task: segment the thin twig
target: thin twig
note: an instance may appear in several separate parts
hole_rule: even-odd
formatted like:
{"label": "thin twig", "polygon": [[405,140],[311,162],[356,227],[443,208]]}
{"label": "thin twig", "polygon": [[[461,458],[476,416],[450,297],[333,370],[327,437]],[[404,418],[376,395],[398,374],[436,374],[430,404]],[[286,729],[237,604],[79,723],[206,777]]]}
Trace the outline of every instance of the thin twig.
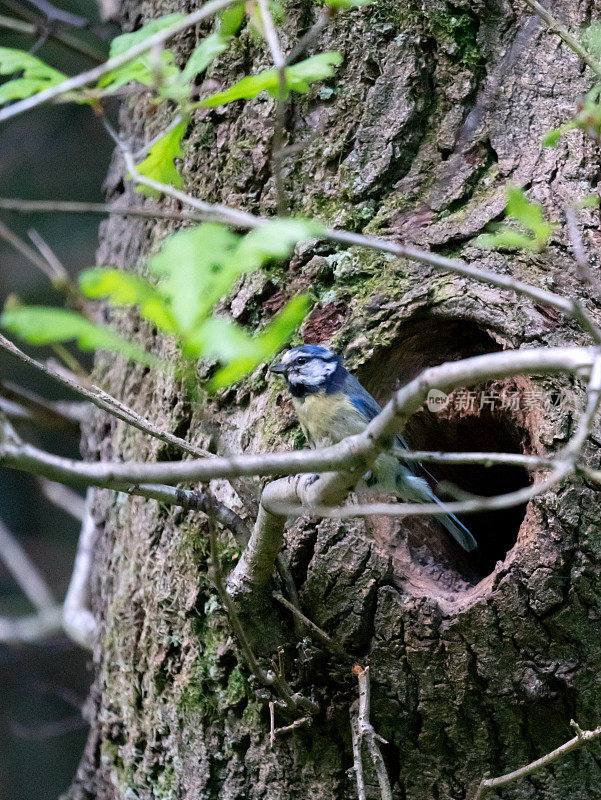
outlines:
{"label": "thin twig", "polygon": [[30,420],[47,427],[52,428],[78,430],[81,423],[85,418],[90,407],[87,403],[76,401],[51,401],[44,398],[11,382],[0,381],[0,396],[20,406],[28,411]]}
{"label": "thin twig", "polygon": [[63,606],[63,628],[70,638],[84,648],[91,649],[97,637],[98,626],[94,616],[89,607],[89,580],[92,564],[92,554],[96,536],[96,526],[92,515],[93,489],[88,489],[86,500],[86,508],[79,539],[71,578]]}
{"label": "thin twig", "polygon": [[591,68],[598,78],[601,78],[601,66],[593,56],[581,45],[573,34],[554,16],[536,0],[523,0],[546,24],[550,32],[558,35],[568,46],[571,50]]}
{"label": "thin twig", "polygon": [[102,64],[87,71],[66,80],[57,85],[45,89],[30,97],[15,103],[0,111],[0,122],[5,121],[37,106],[54,99],[97,80],[108,72],[130,62],[138,56],[151,50],[158,45],[162,44],[177,33],[195,25],[202,20],[231,4],[235,0],[211,0],[202,7],[145,39],[125,52],[107,60]]}
{"label": "thin twig", "polygon": [[97,386],[86,387],[73,376],[67,376],[64,371],[60,372],[35,360],[26,354],[0,333],[0,348],[5,350],[25,363],[83,397],[102,410],[168,445],[172,445],[185,452],[198,458],[211,458],[212,454],[187,442],[181,438],[167,432],[162,431],[149,421],[113,397]]}
{"label": "thin twig", "polygon": [[288,93],[286,71],[286,60],[283,54],[269,7],[268,0],[258,0],[259,7],[263,24],[265,37],[270,50],[275,68],[278,74],[278,92],[275,105],[275,118],[271,149],[272,153],[271,161],[276,193],[276,203],[278,215],[283,216],[288,212],[288,206],[282,168],[281,152],[283,147],[286,111],[286,99]]}
{"label": "thin twig", "polygon": [[275,704],[273,701],[269,701],[270,725],[270,748],[273,749],[275,742]]}
{"label": "thin twig", "polygon": [[360,799],[366,795],[363,783],[361,748],[362,742],[366,745],[371,757],[378,781],[382,800],[392,800],[392,792],[384,761],[379,746],[378,742],[387,744],[386,740],[376,733],[370,720],[370,685],[369,666],[364,669],[357,665],[353,671],[357,675],[359,687],[359,698],[356,728],[352,726],[353,738],[353,749],[355,757],[355,768],[357,779],[358,792]]}
{"label": "thin twig", "polygon": [[64,511],[69,515],[78,520],[83,521],[85,517],[85,502],[81,495],[64,485],[44,478],[39,478],[37,482],[43,495],[54,505]]}
{"label": "thin twig", "polygon": [[587,258],[582,237],[579,230],[576,210],[572,204],[565,207],[566,226],[576,265],[576,270],[579,280],[588,288],[594,291],[597,296],[601,293],[601,286],[594,273]]}
{"label": "thin twig", "polygon": [[345,655],[343,648],[324,631],[305,615],[291,602],[278,592],[274,592],[273,597],[293,614],[302,624],[313,638],[329,650],[339,655]]}
{"label": "thin twig", "polygon": [[[298,610],[300,609],[300,600],[296,586],[291,572],[288,563],[281,552],[277,554],[276,563],[276,567],[281,578],[284,584],[285,589],[290,599],[291,605]],[[295,633],[300,636],[303,630],[302,626],[298,618],[294,617],[293,625]],[[258,511],[258,507],[254,515],[256,517]]]}
{"label": "thin twig", "polygon": [[33,264],[52,281],[55,277],[52,269],[49,265],[45,258],[41,256],[7,226],[0,220],[0,238],[4,239],[9,244],[26,258]]}
{"label": "thin twig", "polygon": [[467,514],[506,509],[526,503],[557,485],[573,471],[572,465],[565,461],[558,461],[551,476],[537,484],[512,492],[491,497],[477,496],[469,500],[455,502],[425,503],[379,503],[351,504],[343,506],[312,506],[269,503],[269,509],[275,514],[289,516],[304,515],[327,518],[342,519],[377,515],[401,518],[430,516],[435,517],[445,516],[449,514]]}
{"label": "thin twig", "polygon": [[585,409],[581,417],[576,431],[564,449],[559,455],[559,459],[568,460],[573,464],[577,461],[581,454],[582,449],[592,431],[596,414],[601,400],[601,351],[599,351],[593,365],[587,390],[587,401]]}
{"label": "thin twig", "polygon": [[293,64],[322,32],[332,18],[333,11],[331,6],[327,5],[320,10],[317,20],[310,29],[306,32],[292,49],[286,59],[286,66]]}
{"label": "thin twig", "polygon": [[54,252],[36,229],[31,229],[27,232],[29,237],[49,266],[52,274],[51,280],[54,285],[63,283],[67,286],[70,282],[69,274]]}
{"label": "thin twig", "polygon": [[310,716],[306,716],[298,719],[288,725],[278,728],[273,731],[273,735],[276,736],[284,735],[293,732],[299,728],[311,722],[312,720]]}
{"label": "thin twig", "polygon": [[191,212],[181,212],[171,211],[155,207],[151,204],[138,207],[126,206],[110,203],[98,203],[90,202],[50,200],[25,200],[17,198],[0,198],[0,209],[24,214],[41,213],[111,214],[126,216],[131,216],[149,219],[163,219],[172,221],[187,222],[202,221],[205,217]]}
{"label": "thin twig", "polygon": [[53,608],[39,613],[14,619],[0,617],[0,643],[8,645],[19,645],[37,643],[46,638],[60,634],[62,630],[62,606],[58,605]]}
{"label": "thin twig", "polygon": [[16,538],[12,534],[0,519],[0,558],[23,592],[38,611],[45,612],[58,605],[49,586]]}
{"label": "thin twig", "polygon": [[578,749],[583,745],[601,736],[601,725],[593,730],[578,730],[577,735],[554,750],[518,769],[495,778],[485,778],[481,781],[471,799],[472,800],[483,800],[491,792],[524,778],[541,769],[548,766],[557,760]]}

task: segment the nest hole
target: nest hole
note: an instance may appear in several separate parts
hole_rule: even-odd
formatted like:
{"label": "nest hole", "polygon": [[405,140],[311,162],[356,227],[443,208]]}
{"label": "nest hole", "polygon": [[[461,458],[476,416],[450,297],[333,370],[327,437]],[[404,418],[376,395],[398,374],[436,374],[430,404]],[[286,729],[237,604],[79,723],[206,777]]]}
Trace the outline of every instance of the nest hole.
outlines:
{"label": "nest hole", "polygon": [[[405,436],[411,448],[437,451],[534,453],[532,432],[537,428],[531,412],[524,401],[532,387],[527,378],[514,378],[453,392],[441,407],[426,406],[410,419]],[[526,503],[509,509],[458,516],[478,542],[478,548],[467,554],[434,518],[416,518],[399,521],[382,520],[373,524],[372,529],[376,538],[387,543],[392,551],[407,554],[425,577],[452,591],[471,587],[487,576],[515,545],[526,511]],[[472,356],[502,350],[501,346],[489,333],[470,321],[451,319],[421,318],[411,320],[403,326],[395,343],[379,353],[360,373],[359,379],[380,403],[385,403],[399,385],[404,385],[427,367]],[[530,475],[524,468],[511,466],[451,465],[426,464],[422,473],[434,488],[446,484],[475,495],[490,496],[512,492],[530,485]]]}

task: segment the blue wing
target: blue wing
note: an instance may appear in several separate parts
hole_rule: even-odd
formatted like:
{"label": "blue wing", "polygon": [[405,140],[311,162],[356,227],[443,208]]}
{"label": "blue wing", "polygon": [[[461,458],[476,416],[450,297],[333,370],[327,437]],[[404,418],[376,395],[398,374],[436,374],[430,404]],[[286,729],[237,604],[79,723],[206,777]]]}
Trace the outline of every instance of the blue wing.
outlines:
{"label": "blue wing", "polygon": [[[351,403],[368,422],[375,418],[381,412],[381,407],[353,375],[348,374],[342,388]],[[416,476],[411,466],[400,458],[397,480],[399,487],[403,486],[404,494],[408,489],[410,494],[417,495],[418,502],[435,502],[444,507],[443,503],[435,496],[425,479]],[[477,542],[469,531],[453,513],[440,518],[442,524],[464,550],[469,552],[477,548]],[[395,444],[400,448],[408,449],[408,445],[402,436],[397,436]],[[419,463],[420,469],[434,481],[433,476]]]}
{"label": "blue wing", "polygon": [[[381,411],[381,407],[377,402],[352,374],[348,374],[343,387],[343,391],[353,405],[365,418],[368,422],[375,418]],[[402,436],[396,436],[396,444],[400,447],[408,449],[408,445]]]}

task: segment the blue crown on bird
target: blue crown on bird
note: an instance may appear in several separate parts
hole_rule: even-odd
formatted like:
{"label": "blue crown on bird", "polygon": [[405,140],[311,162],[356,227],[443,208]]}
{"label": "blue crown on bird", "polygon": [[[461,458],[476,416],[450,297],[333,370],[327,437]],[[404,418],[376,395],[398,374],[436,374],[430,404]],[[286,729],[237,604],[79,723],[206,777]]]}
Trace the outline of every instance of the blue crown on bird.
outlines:
{"label": "blue crown on bird", "polygon": [[283,375],[286,379],[293,397],[300,398],[320,392],[327,394],[333,394],[341,390],[348,374],[340,357],[332,351],[324,347],[313,345],[304,345],[288,350],[277,363],[271,365],[270,370],[274,373]]}

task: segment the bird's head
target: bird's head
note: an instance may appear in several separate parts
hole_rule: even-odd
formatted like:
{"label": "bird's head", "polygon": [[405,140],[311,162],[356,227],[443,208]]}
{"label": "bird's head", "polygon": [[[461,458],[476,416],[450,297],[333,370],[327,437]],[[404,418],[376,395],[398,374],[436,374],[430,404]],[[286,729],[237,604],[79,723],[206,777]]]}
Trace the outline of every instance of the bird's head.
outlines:
{"label": "bird's head", "polygon": [[293,397],[302,397],[322,391],[328,393],[339,391],[345,378],[346,373],[340,357],[327,348],[313,345],[305,345],[288,350],[280,360],[270,366],[270,371],[285,376]]}

